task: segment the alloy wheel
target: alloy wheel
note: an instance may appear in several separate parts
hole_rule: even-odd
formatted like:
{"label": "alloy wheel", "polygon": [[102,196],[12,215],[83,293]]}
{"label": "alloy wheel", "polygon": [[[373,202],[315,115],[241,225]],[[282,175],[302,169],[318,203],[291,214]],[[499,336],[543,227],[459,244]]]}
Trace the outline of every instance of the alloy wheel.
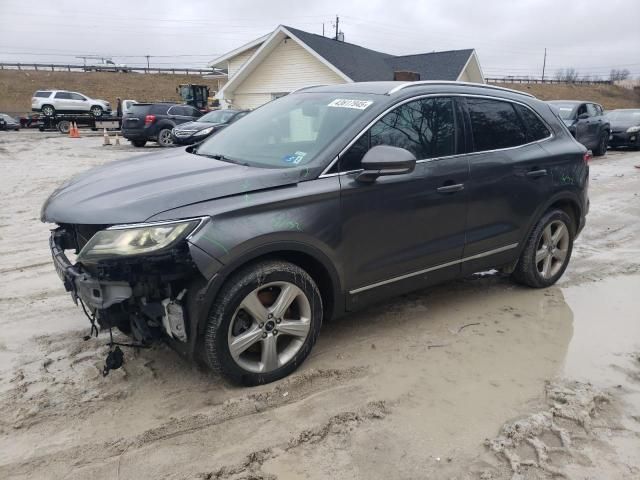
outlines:
{"label": "alloy wheel", "polygon": [[161,146],[170,146],[174,144],[173,137],[172,139],[171,131],[167,129],[164,129],[159,133],[158,142]]}
{"label": "alloy wheel", "polygon": [[42,111],[45,116],[53,116],[54,112],[54,108],[48,105],[42,108]]}
{"label": "alloy wheel", "polygon": [[256,373],[267,373],[286,365],[301,349],[310,333],[312,309],[309,300],[303,291],[291,282],[277,281],[260,286],[247,295],[236,310],[230,324],[227,338],[229,351],[234,361],[245,370]]}
{"label": "alloy wheel", "polygon": [[565,223],[560,220],[555,220],[547,225],[544,229],[537,246],[535,258],[536,268],[538,272],[545,280],[554,277],[562,268],[567,258],[570,240],[569,232]]}

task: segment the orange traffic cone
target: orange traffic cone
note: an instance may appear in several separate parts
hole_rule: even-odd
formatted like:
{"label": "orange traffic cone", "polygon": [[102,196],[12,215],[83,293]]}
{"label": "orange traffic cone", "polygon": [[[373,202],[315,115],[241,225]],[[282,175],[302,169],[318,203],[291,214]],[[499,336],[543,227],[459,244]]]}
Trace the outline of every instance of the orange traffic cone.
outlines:
{"label": "orange traffic cone", "polygon": [[111,144],[109,136],[107,132],[106,128],[104,128],[103,135],[104,140],[103,142],[103,146],[111,146]]}
{"label": "orange traffic cone", "polygon": [[69,122],[69,129],[68,134],[69,138],[75,138],[74,135],[74,126],[73,122]]}
{"label": "orange traffic cone", "polygon": [[78,122],[74,122],[74,138],[80,138],[80,134],[79,129],[77,123]]}

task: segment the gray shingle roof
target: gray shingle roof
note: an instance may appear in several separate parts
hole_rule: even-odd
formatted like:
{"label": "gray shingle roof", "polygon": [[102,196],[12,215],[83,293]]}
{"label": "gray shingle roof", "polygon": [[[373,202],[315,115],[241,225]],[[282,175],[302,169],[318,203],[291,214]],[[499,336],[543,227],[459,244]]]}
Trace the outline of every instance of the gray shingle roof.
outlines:
{"label": "gray shingle roof", "polygon": [[395,56],[369,49],[350,43],[337,41],[326,37],[285,26],[287,30],[354,81],[376,81],[393,80],[393,71],[404,70],[420,73],[421,80],[456,80],[460,74],[473,50],[469,49],[401,56]]}

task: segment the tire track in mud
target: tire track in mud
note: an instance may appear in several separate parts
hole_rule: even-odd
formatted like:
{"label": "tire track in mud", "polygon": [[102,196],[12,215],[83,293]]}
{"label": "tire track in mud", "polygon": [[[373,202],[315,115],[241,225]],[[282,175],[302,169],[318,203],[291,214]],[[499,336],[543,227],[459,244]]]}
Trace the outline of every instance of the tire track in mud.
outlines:
{"label": "tire track in mud", "polygon": [[354,411],[342,412],[331,417],[327,421],[316,427],[304,430],[292,438],[286,443],[269,448],[253,452],[247,455],[243,461],[237,464],[224,466],[214,471],[199,474],[193,478],[208,480],[276,480],[276,476],[262,471],[263,464],[268,461],[309,444],[318,444],[324,441],[331,435],[346,435],[364,423],[383,419],[391,412],[385,401],[373,401]]}
{"label": "tire track in mud", "polygon": [[[244,417],[259,414],[301,401],[317,393],[328,391],[337,386],[344,387],[345,382],[356,381],[368,373],[368,367],[353,367],[348,369],[340,370],[336,369],[330,370],[312,369],[286,379],[270,390],[253,393],[237,398],[231,399],[212,407],[208,411],[175,419],[130,438],[124,438],[108,442],[80,445],[39,456],[35,455],[25,462],[17,462],[0,466],[0,478],[20,474],[32,474],[39,465],[64,464],[73,463],[74,468],[119,456],[126,451],[130,452],[158,442],[189,434]],[[297,443],[304,443],[313,439],[322,437],[322,432],[303,432]],[[343,421],[358,421],[362,414],[346,414]]]}

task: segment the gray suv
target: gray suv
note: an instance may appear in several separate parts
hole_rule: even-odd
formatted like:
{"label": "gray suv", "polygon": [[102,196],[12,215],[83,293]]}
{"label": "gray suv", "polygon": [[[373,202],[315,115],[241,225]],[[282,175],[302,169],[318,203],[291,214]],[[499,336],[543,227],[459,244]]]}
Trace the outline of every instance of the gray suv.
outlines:
{"label": "gray suv", "polygon": [[[55,224],[49,243],[58,274],[74,300],[84,306],[91,322],[105,329],[118,328],[143,345],[162,338],[188,357],[196,357],[234,381],[253,386],[282,378],[300,365],[312,349],[322,323],[392,296],[494,267],[529,287],[542,288],[554,284],[567,268],[575,238],[584,226],[588,207],[589,155],[546,104],[527,94],[489,86],[451,82],[373,82],[306,88],[267,104],[198,145],[104,165],[68,181],[51,195],[42,208],[42,221]],[[73,264],[66,256],[68,249],[78,254]]]}

